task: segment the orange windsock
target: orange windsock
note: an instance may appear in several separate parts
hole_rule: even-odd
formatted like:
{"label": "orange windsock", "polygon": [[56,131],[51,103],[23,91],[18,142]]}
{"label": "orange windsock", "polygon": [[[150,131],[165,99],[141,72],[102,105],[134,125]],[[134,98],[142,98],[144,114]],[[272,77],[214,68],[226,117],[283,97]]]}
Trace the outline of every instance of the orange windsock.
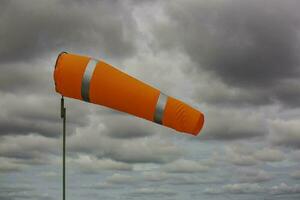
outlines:
{"label": "orange windsock", "polygon": [[200,112],[184,103],[174,98],[168,96],[156,89],[130,76],[110,65],[104,62],[88,57],[71,54],[63,52],[58,56],[54,72],[55,89],[59,93],[64,96],[81,100],[105,106],[143,118],[174,129],[178,131],[188,133],[197,136],[204,124],[204,115]]}

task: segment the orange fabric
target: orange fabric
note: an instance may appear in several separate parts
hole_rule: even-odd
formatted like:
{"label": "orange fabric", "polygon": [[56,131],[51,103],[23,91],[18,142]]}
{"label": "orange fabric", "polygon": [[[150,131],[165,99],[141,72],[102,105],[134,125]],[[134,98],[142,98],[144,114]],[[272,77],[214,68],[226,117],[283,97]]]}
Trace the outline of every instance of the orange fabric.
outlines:
{"label": "orange fabric", "polygon": [[[93,103],[105,106],[134,115],[148,120],[153,121],[155,111],[160,91],[128,75],[108,64],[102,61],[99,61],[93,73],[90,83],[89,98],[91,103]],[[64,96],[82,100],[81,93],[81,88],[82,80],[85,70],[90,58],[66,53],[59,54],[55,68],[54,77],[56,91]],[[163,116],[163,125],[174,129],[178,131],[185,132],[193,135],[197,135],[203,126],[204,120],[203,114],[195,109],[180,101],[169,96],[168,98]]]}
{"label": "orange fabric", "polygon": [[93,103],[102,105],[122,111],[149,120],[153,120],[157,100],[160,92],[157,89],[153,88],[138,80],[101,61],[99,61],[93,75],[90,85],[90,101]]}
{"label": "orange fabric", "polygon": [[75,55],[64,53],[63,53],[59,55],[56,65],[54,73],[54,77],[56,89],[56,91],[64,96],[82,100],[81,93],[81,87],[83,75],[87,64],[89,62],[89,58],[87,57]]}
{"label": "orange fabric", "polygon": [[191,107],[184,103],[174,98],[168,96],[168,100],[165,108],[163,120],[163,125],[170,127],[178,131],[185,132],[189,133],[193,135],[197,135],[200,131],[203,126],[204,122],[204,115],[200,112]]}

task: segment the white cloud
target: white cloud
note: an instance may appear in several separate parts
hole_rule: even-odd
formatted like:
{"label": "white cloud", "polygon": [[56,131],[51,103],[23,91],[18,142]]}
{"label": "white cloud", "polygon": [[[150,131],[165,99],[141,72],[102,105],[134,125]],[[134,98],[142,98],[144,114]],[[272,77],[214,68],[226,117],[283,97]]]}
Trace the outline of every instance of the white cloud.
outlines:
{"label": "white cloud", "polygon": [[296,162],[300,162],[300,150],[292,150],[294,151],[290,151],[289,154],[289,159],[292,161]]}
{"label": "white cloud", "polygon": [[222,188],[206,188],[203,193],[215,195],[216,194],[228,193],[233,194],[252,194],[256,196],[260,193],[272,195],[281,195],[296,194],[300,193],[300,185],[298,184],[293,185],[289,185],[283,182],[278,185],[275,185],[270,187],[266,187],[256,183],[239,183],[223,185]]}
{"label": "white cloud", "polygon": [[289,147],[294,147],[299,148],[300,146],[300,120],[296,119],[290,120],[284,120],[276,119],[278,120],[274,120],[270,121],[270,124],[271,134],[269,135],[270,139],[274,144],[279,145],[283,145]]}
{"label": "white cloud", "polygon": [[138,180],[137,179],[131,176],[117,173],[114,174],[106,179],[105,182],[113,184],[132,184],[134,181]]}
{"label": "white cloud", "polygon": [[259,193],[264,192],[264,188],[259,185],[260,184],[252,183],[242,183],[240,184],[228,184],[223,186],[224,191],[229,193],[236,194],[255,194]]}
{"label": "white cloud", "polygon": [[209,167],[200,163],[199,161],[189,160],[184,159],[180,159],[162,166],[162,170],[172,173],[190,173],[207,172],[209,169]]}
{"label": "white cloud", "polygon": [[298,184],[291,186],[293,185],[287,185],[286,183],[282,182],[283,183],[278,184],[280,185],[274,186],[270,189],[270,193],[273,194],[285,194],[300,193],[300,185]]}
{"label": "white cloud", "polygon": [[254,157],[259,160],[269,162],[275,162],[282,161],[284,159],[284,155],[281,150],[276,149],[264,148],[260,150],[259,150],[254,153]]}
{"label": "white cloud", "polygon": [[19,163],[28,164],[53,164],[53,156],[58,155],[59,142],[58,139],[52,138],[48,138],[43,136],[30,134],[31,135],[9,136],[2,137],[2,139],[0,142],[0,156],[17,159]]}
{"label": "white cloud", "polygon": [[296,179],[300,179],[300,170],[297,170],[293,172],[289,175],[293,178]]}
{"label": "white cloud", "polygon": [[95,157],[87,155],[81,155],[77,158],[71,159],[69,162],[78,166],[81,172],[86,173],[98,173],[103,170],[111,170],[128,171],[132,170],[132,165],[126,163],[110,160],[112,159],[98,159]]}
{"label": "white cloud", "polygon": [[252,170],[243,170],[239,173],[240,177],[239,179],[241,182],[258,183],[269,181],[273,178],[270,173],[267,172],[263,170],[256,170],[250,169]]}
{"label": "white cloud", "polygon": [[178,193],[176,192],[168,189],[160,188],[140,188],[128,194],[131,196],[141,197],[144,196],[153,196],[157,197],[166,196],[174,196]]}
{"label": "white cloud", "polygon": [[144,173],[143,171],[143,176],[145,181],[155,182],[159,182],[167,180],[170,176],[170,175],[164,172],[158,171],[145,171]]}
{"label": "white cloud", "polygon": [[244,146],[240,145],[233,145],[235,146],[227,147],[226,150],[226,156],[231,163],[235,165],[242,166],[252,166],[257,164],[258,163],[256,159],[253,157],[252,153],[252,149],[250,149]]}
{"label": "white cloud", "polygon": [[263,163],[270,162],[279,162],[283,161],[285,157],[283,152],[282,151],[278,149],[274,149],[271,147],[265,147],[261,148],[257,146],[255,147],[251,146],[251,143],[239,143],[231,145],[225,148],[226,158],[233,164],[239,166],[252,166]]}
{"label": "white cloud", "polygon": [[91,154],[99,158],[109,158],[117,161],[129,163],[167,163],[177,159],[183,154],[183,151],[175,145],[169,140],[158,135],[154,135],[153,137],[143,137],[127,139],[113,138],[107,136],[103,131],[105,131],[104,125],[101,124],[101,120],[97,119],[95,115],[92,125],[89,127],[81,129],[77,129],[77,133],[69,137],[69,141],[68,143],[70,151],[76,153],[82,153],[82,152]]}
{"label": "white cloud", "polygon": [[221,194],[222,192],[222,190],[214,188],[206,188],[203,192],[206,194],[212,195]]}
{"label": "white cloud", "polygon": [[6,158],[4,158],[0,157],[0,173],[4,173],[15,172],[21,171],[24,167],[25,166],[14,162],[13,161],[13,160]]}
{"label": "white cloud", "polygon": [[250,110],[244,109],[224,108],[220,109],[220,107],[210,106],[206,106],[208,107],[204,107],[204,111],[206,120],[202,135],[198,138],[208,139],[223,140],[230,140],[260,137],[264,136],[267,132],[265,121],[265,117],[261,113]]}

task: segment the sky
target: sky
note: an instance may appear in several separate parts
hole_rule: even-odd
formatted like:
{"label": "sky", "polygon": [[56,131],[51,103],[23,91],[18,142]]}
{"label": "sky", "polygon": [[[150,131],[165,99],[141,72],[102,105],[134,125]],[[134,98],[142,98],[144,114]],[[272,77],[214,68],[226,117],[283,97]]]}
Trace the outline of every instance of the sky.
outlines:
{"label": "sky", "polygon": [[0,2],[0,173],[0,200],[52,200],[61,198],[62,124],[60,117],[60,95],[55,92],[53,77],[54,65],[58,54],[63,51],[102,59],[123,71],[159,89],[165,93],[188,103],[205,114],[205,125],[199,136],[195,137],[183,134],[162,126],[100,106],[66,98],[67,118],[67,199],[109,199],[116,200],[137,199],[141,200],[160,199],[166,200],[201,199],[223,200],[278,199],[295,200],[300,198],[300,14],[300,2],[296,0],[253,0],[249,1],[235,0],[174,0],[170,1],[146,0],[54,1],[38,0],[12,1],[5,0]]}

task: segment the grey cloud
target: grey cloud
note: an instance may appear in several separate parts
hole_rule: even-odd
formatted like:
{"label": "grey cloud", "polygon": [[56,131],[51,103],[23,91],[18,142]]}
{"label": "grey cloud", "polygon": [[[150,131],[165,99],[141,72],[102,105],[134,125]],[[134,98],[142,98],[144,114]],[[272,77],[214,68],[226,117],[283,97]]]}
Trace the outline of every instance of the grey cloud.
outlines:
{"label": "grey cloud", "polygon": [[93,49],[97,52],[109,56],[121,57],[130,55],[135,51],[134,42],[135,24],[130,14],[131,9],[120,1],[99,1],[88,4],[83,2],[39,1],[40,2],[32,1],[23,2],[17,1],[10,1],[7,3],[3,4],[0,23],[1,27],[1,38],[0,61],[13,61],[30,59],[51,51],[68,50],[76,49],[81,52]]}
{"label": "grey cloud", "polygon": [[[103,155],[99,154],[99,157],[105,156],[103,157],[110,157],[116,160],[131,163],[167,163],[177,159],[182,155],[182,152],[172,144],[167,144],[159,143],[159,141],[151,140],[153,141],[135,141],[127,142],[121,141],[118,143],[119,147],[111,150],[111,152],[106,152],[108,153]],[[129,144],[130,150],[128,147]]]}
{"label": "grey cloud", "polygon": [[132,165],[125,163],[114,161],[110,159],[97,159],[96,157],[85,155],[81,155],[77,158],[74,158],[69,161],[70,163],[71,164],[79,167],[79,170],[83,173],[89,174],[93,174],[98,173],[103,170],[111,170],[124,171],[128,171],[132,170]]}
{"label": "grey cloud", "polygon": [[242,183],[240,184],[228,184],[223,186],[223,190],[226,192],[234,194],[248,194],[255,193],[255,194],[264,192],[264,188],[258,184],[254,183]]}
{"label": "grey cloud", "polygon": [[204,193],[211,195],[226,193],[235,194],[256,194],[265,192],[265,188],[256,183],[238,183],[234,184],[227,184],[225,185],[221,188],[206,188],[204,191]]}
{"label": "grey cloud", "polygon": [[234,85],[244,85],[249,86],[271,84],[279,78],[293,75],[296,71],[298,65],[297,48],[298,42],[297,33],[299,29],[299,16],[296,8],[300,5],[295,1],[288,1],[283,4],[279,1],[267,1],[264,3],[257,1],[246,2],[242,1],[233,1],[217,3],[199,3],[191,1],[191,3],[181,4],[181,6],[172,5],[166,9],[170,16],[176,19],[179,26],[184,24],[189,31],[184,33],[182,40],[184,46],[193,59],[200,63],[205,62],[201,66],[206,67],[214,71],[227,82]]}
{"label": "grey cloud", "polygon": [[289,159],[292,161],[296,162],[300,162],[300,150],[294,150],[290,152],[289,155]]}
{"label": "grey cloud", "polygon": [[204,194],[213,195],[217,195],[222,193],[223,192],[219,189],[215,188],[205,188],[203,192]]}
{"label": "grey cloud", "polygon": [[254,153],[254,157],[258,160],[268,162],[278,162],[284,160],[284,156],[283,152],[277,149],[268,148],[264,148],[264,149],[259,150]]}
{"label": "grey cloud", "polygon": [[235,165],[242,166],[251,166],[256,165],[260,163],[273,162],[279,162],[283,161],[285,157],[282,151],[278,149],[273,149],[272,147],[266,148],[268,147],[260,148],[256,147],[256,150],[248,144],[236,144],[226,148],[225,147],[226,159]]}
{"label": "grey cloud", "polygon": [[22,170],[24,167],[24,165],[21,165],[14,162],[9,159],[2,157],[0,157],[0,163],[1,161],[0,169],[0,173],[1,173],[18,172]]}
{"label": "grey cloud", "polygon": [[[291,108],[298,105],[299,85],[296,63],[293,44],[283,38],[287,31],[290,39],[296,41],[293,28],[289,26],[295,12],[277,11],[281,9],[293,10],[289,1],[282,6],[275,0],[273,5],[260,1],[245,2],[231,1],[181,1],[137,3],[133,1],[105,1],[80,1],[28,2],[7,1],[0,6],[0,54],[1,69],[0,78],[0,171],[5,178],[14,177],[9,181],[17,182],[30,175],[35,169],[39,172],[30,181],[43,187],[52,187],[50,181],[58,180],[54,173],[48,173],[60,164],[61,122],[59,116],[59,95],[55,94],[52,77],[53,65],[58,52],[62,50],[111,59],[125,66],[129,73],[165,91],[170,95],[195,103],[206,115],[205,127],[199,137],[202,142],[174,134],[165,134],[171,131],[142,120],[128,116],[94,105],[66,98],[67,114],[67,140],[68,164],[82,179],[71,183],[76,189],[74,197],[80,198],[85,196],[81,186],[87,181],[91,199],[105,196],[112,199],[120,194],[125,198],[150,199],[190,198],[194,187],[196,193],[195,199],[200,198],[201,188],[212,187],[204,191],[205,194],[220,194],[220,200],[226,195],[235,198],[270,197],[293,193],[298,196],[298,186],[291,183],[298,180],[298,172],[294,167],[300,159],[297,151],[299,110],[287,111],[279,108],[283,103]],[[6,191],[0,183],[0,199],[49,199],[58,192],[49,191],[49,196],[38,196],[37,191],[29,192],[22,196],[22,188],[19,193]],[[98,180],[95,174],[103,170],[106,177],[100,184],[90,187],[91,176]],[[274,49],[282,45],[278,52],[272,51],[270,42],[273,37],[278,37],[278,43],[273,44]],[[272,26],[257,28],[260,17],[266,17],[260,22],[265,23],[271,21]],[[279,176],[267,167],[287,169]],[[281,178],[290,182],[268,188],[274,179],[275,185]],[[264,41],[262,39],[272,27],[277,31]],[[261,67],[261,74],[256,77],[255,73],[260,70],[259,66],[269,63],[271,67]],[[286,69],[281,75],[278,71],[284,62]],[[278,18],[287,23],[278,28]],[[137,189],[131,188],[130,184],[147,188]],[[271,61],[273,55],[278,62],[273,65]],[[259,53],[266,56],[253,60]],[[54,176],[50,179],[40,175],[45,170],[45,176]],[[249,36],[251,44],[243,43]],[[155,49],[158,43],[164,49]],[[178,194],[177,188],[185,189]],[[151,27],[154,20],[160,21]],[[221,152],[212,156],[212,151]],[[19,172],[15,174],[5,175],[10,172]],[[12,12],[19,12],[13,17]],[[25,19],[19,20],[22,14]],[[290,160],[285,161],[287,155]]]}
{"label": "grey cloud", "polygon": [[[276,185],[269,187],[265,187],[259,184],[255,183],[243,183],[227,184],[222,186],[222,188],[207,188],[204,192],[207,194],[212,194],[210,195],[226,193],[235,194],[256,194],[256,195],[260,193],[262,194],[273,195],[286,195],[290,194],[291,195],[300,193],[300,188],[298,184],[294,185],[289,185],[283,182],[278,185]],[[271,199],[275,196],[269,196],[272,197]]]}
{"label": "grey cloud", "polygon": [[194,173],[193,175],[189,174],[172,174],[172,176],[169,176],[169,179],[168,184],[175,185],[173,186],[180,185],[188,185],[213,184],[219,184],[224,182],[224,179],[220,177],[216,177],[212,176],[209,174],[206,176],[196,176]]}
{"label": "grey cloud", "polygon": [[212,104],[221,107],[240,107],[238,108],[247,107],[261,105],[267,105],[275,102],[270,98],[272,94],[266,94],[267,92],[262,90],[254,89],[248,89],[246,90],[242,88],[238,87],[230,86],[225,83],[216,76],[206,72],[202,71],[200,77],[199,73],[195,73],[191,75],[194,81],[195,85],[196,91],[193,95],[193,98],[200,102],[204,102],[208,104]]}
{"label": "grey cloud", "polygon": [[115,189],[119,188],[119,189],[125,186],[131,186],[137,184],[135,183],[140,183],[140,180],[137,178],[133,176],[127,175],[125,174],[115,173],[108,177],[106,177],[106,179],[104,181],[99,184],[97,184],[94,186],[92,186],[96,189]]}
{"label": "grey cloud", "polygon": [[204,108],[206,119],[205,124],[199,139],[207,139],[226,140],[230,140],[250,138],[260,137],[264,137],[267,133],[267,129],[265,123],[266,122],[263,116],[259,113],[247,110],[237,109],[220,109],[217,107],[210,107]]}
{"label": "grey cloud", "polygon": [[[218,160],[222,160],[225,162],[229,162],[237,166],[251,167],[252,166],[260,166],[266,163],[283,162],[285,158],[283,151],[279,149],[275,149],[272,147],[264,147],[262,148],[257,146],[253,147],[250,143],[236,143],[229,146],[225,148],[225,152],[223,157],[218,158]],[[245,175],[241,178],[248,182],[255,181],[259,182],[260,181],[266,181],[270,178],[271,179],[272,177],[260,170],[253,168],[253,170],[247,171],[242,171],[249,173],[251,177],[247,177],[247,174],[243,173]]]}
{"label": "grey cloud", "polygon": [[278,120],[274,120],[270,121],[270,126],[271,132],[269,135],[271,142],[276,145],[280,145],[288,147],[299,148],[300,148],[300,133],[299,135],[300,125],[299,120],[296,119],[292,120],[282,120],[276,119]]}
{"label": "grey cloud", "polygon": [[[120,1],[111,2],[107,1],[100,1],[89,4],[83,2],[68,2],[56,1],[52,2],[44,1],[40,2],[32,1],[23,2],[17,1],[1,1],[0,34],[0,60],[1,64],[0,85],[1,100],[0,105],[1,110],[0,119],[0,135],[24,135],[35,134],[50,137],[58,137],[61,133],[61,122],[59,116],[59,98],[55,97],[53,78],[53,67],[58,52],[75,50],[79,53],[105,57],[106,56],[117,59],[129,56],[136,50],[133,38],[135,33],[135,24],[131,15],[130,6]],[[73,133],[76,128],[87,124],[88,107],[77,104],[73,101],[67,101],[67,109],[69,105],[73,108],[67,110],[68,122],[67,133]]]}
{"label": "grey cloud", "polygon": [[[42,58],[31,62],[21,61],[10,63],[4,63],[0,75],[0,93],[1,97],[0,106],[1,111],[0,116],[0,136],[11,135],[27,135],[31,134],[42,135],[48,137],[60,137],[62,130],[62,126],[60,116],[60,97],[55,93],[53,81],[52,66],[54,62],[50,64]],[[76,101],[72,101],[66,100],[66,104],[67,108],[72,107],[67,111],[68,121],[67,133],[71,133],[78,127],[87,125],[88,121],[87,115],[89,114],[88,107],[76,103]]]}
{"label": "grey cloud", "polygon": [[154,134],[156,130],[153,127],[153,125],[143,119],[141,119],[126,115],[120,114],[118,115],[108,116],[104,118],[102,122],[105,124],[106,129],[105,133],[108,137],[115,138],[126,139],[150,136]]}
{"label": "grey cloud", "polygon": [[[21,61],[17,62],[7,63],[1,63],[0,86],[0,90],[6,93],[20,94],[25,95],[30,95],[39,93],[40,94],[45,94],[46,91],[54,91],[54,85],[52,79],[52,72],[49,71],[52,67],[53,64],[49,66],[49,64],[44,62],[38,61],[34,61],[29,63],[25,63]],[[49,70],[46,68],[49,67]]]}
{"label": "grey cloud", "polygon": [[2,119],[0,124],[1,128],[1,131],[2,135],[29,135],[27,134],[35,133],[51,137],[53,137],[53,135],[58,135],[59,131],[58,126],[59,128],[59,123],[50,124],[46,122],[42,122],[38,120],[32,121],[33,120],[19,119],[15,119],[12,124],[10,119]]}
{"label": "grey cloud", "polygon": [[293,172],[289,175],[293,178],[296,179],[300,179],[300,170],[297,170]]}
{"label": "grey cloud", "polygon": [[227,157],[230,162],[235,165],[240,166],[253,166],[258,164],[258,162],[253,156],[251,153],[252,152],[247,152],[241,149],[242,147],[241,147],[236,146],[232,148],[228,148],[226,151]]}
{"label": "grey cloud", "polygon": [[294,179],[300,179],[300,170],[297,170],[293,172],[289,175]]}
{"label": "grey cloud", "polygon": [[[143,172],[143,176],[145,181],[152,182],[157,182],[162,183],[162,182],[176,186],[177,185],[189,185],[210,184],[216,184],[223,183],[224,181],[223,177],[219,176],[211,176],[210,172],[206,173],[200,173],[203,172],[207,172],[208,169],[199,168],[198,165],[199,163],[194,162],[197,164],[198,169],[193,168],[193,170],[192,171],[190,166],[184,168],[183,166],[180,170],[177,165],[172,169],[173,170],[168,171],[164,166],[158,171],[147,171]],[[183,163],[183,160],[179,162]],[[185,169],[190,168],[187,170]],[[191,162],[193,161],[188,161]]]}
{"label": "grey cloud", "polygon": [[300,193],[300,186],[299,184],[293,185],[289,185],[283,182],[278,185],[274,186],[270,189],[270,192],[273,194],[279,195],[280,194],[287,194]]}
{"label": "grey cloud", "polygon": [[115,184],[131,184],[136,181],[138,180],[133,177],[128,175],[127,175],[116,173],[106,179],[105,181],[108,183]]}
{"label": "grey cloud", "polygon": [[[32,95],[24,96],[5,94],[7,95],[3,95],[0,106],[1,110],[0,119],[0,135],[26,135],[33,134],[42,135],[48,137],[60,137],[62,130],[62,126],[60,116],[60,100],[58,97],[57,99],[49,97]],[[89,113],[88,109],[84,110],[83,106],[77,106],[75,102],[71,102],[66,105],[73,108],[67,111],[68,119],[68,133],[72,133],[76,127],[86,126],[88,122],[87,114]]]}
{"label": "grey cloud", "polygon": [[51,155],[59,155],[59,143],[57,139],[52,139],[41,136],[33,135],[27,135],[25,136],[14,136],[16,137],[8,136],[2,137],[0,144],[0,156],[13,159],[15,164],[19,164],[20,166],[34,164],[34,165],[41,164],[51,164]]}
{"label": "grey cloud", "polygon": [[280,81],[278,81],[277,85],[276,83],[272,90],[266,93],[266,94],[271,97],[275,99],[277,99],[285,104],[288,108],[292,108],[299,107],[300,97],[300,82],[299,77],[296,78],[290,78],[284,79]]}
{"label": "grey cloud", "polygon": [[118,185],[105,182],[101,182],[103,183],[96,184],[93,186],[91,187],[96,189],[98,190],[99,189],[105,190],[110,189],[119,189],[123,186],[122,185]]}
{"label": "grey cloud", "polygon": [[156,182],[161,182],[167,180],[169,178],[169,174],[165,173],[167,172],[155,171],[147,171],[143,172],[143,177],[145,181]]}
{"label": "grey cloud", "polygon": [[4,200],[26,199],[35,199],[48,200],[52,200],[53,198],[47,194],[42,193],[35,190],[35,188],[28,186],[12,185],[14,186],[1,186],[0,191],[0,198]]}
{"label": "grey cloud", "polygon": [[129,196],[136,197],[143,197],[147,196],[152,197],[161,197],[174,196],[178,193],[176,192],[168,189],[156,188],[140,188],[128,194]]}
{"label": "grey cloud", "polygon": [[241,170],[239,173],[240,179],[239,177],[240,182],[253,183],[257,183],[266,182],[272,180],[273,176],[272,178],[271,174],[263,170]]}
{"label": "grey cloud", "polygon": [[180,159],[162,166],[162,170],[171,173],[194,173],[205,172],[209,171],[209,167],[205,165],[198,161],[182,159]]}
{"label": "grey cloud", "polygon": [[101,120],[92,120],[93,124],[89,127],[80,129],[77,129],[76,133],[69,138],[69,148],[71,152],[76,153],[88,153],[93,155],[99,158],[110,158],[116,161],[124,162],[129,163],[165,163],[170,162],[179,158],[184,153],[178,147],[169,141],[158,136],[152,136],[148,138],[138,138],[124,139],[114,138],[108,137],[105,133],[105,125],[101,125]]}
{"label": "grey cloud", "polygon": [[[283,2],[277,1],[212,1],[208,2],[190,1],[186,2],[180,1],[174,1],[165,4],[164,9],[168,19],[154,22],[153,27],[154,36],[159,39],[157,43],[159,47],[166,49],[175,48],[180,49],[187,53],[197,65],[199,69],[199,75],[204,70],[211,72],[221,79],[224,83],[230,87],[240,88],[253,94],[248,98],[244,93],[239,94],[233,99],[252,104],[262,104],[271,103],[276,99],[288,105],[296,106],[300,104],[295,100],[299,99],[299,93],[295,87],[285,91],[283,88],[291,88],[286,85],[282,86],[282,81],[299,78],[299,63],[298,53],[300,45],[298,33],[300,29],[300,16],[298,12],[299,2],[291,0]],[[177,31],[182,29],[186,31]]]}

